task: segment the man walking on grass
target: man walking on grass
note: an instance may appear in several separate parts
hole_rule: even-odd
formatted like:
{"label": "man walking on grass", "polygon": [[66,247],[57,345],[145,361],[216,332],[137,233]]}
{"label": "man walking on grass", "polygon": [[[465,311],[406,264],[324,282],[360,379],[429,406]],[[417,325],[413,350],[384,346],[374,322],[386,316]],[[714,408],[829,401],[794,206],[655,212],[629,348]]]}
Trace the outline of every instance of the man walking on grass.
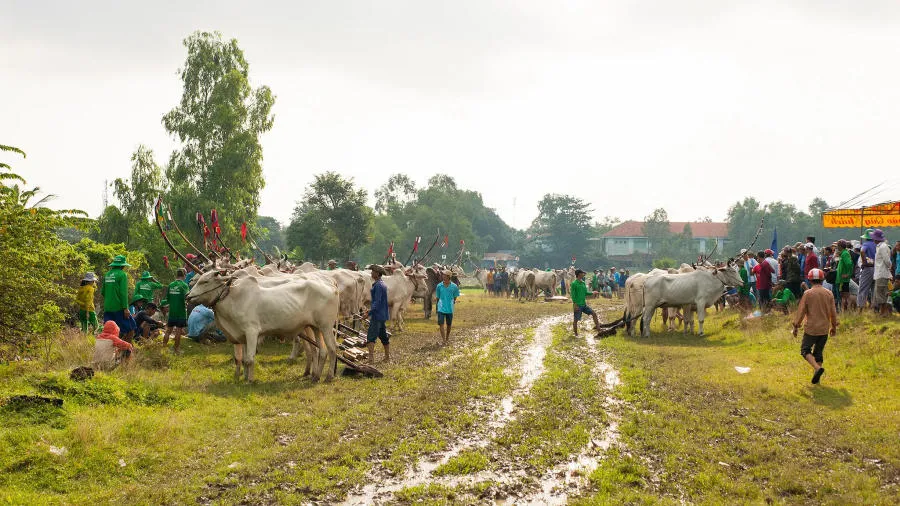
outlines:
{"label": "man walking on grass", "polygon": [[389,337],[386,330],[386,323],[389,318],[388,297],[386,285],[381,279],[385,272],[382,266],[377,265],[373,265],[371,271],[371,277],[373,281],[372,287],[370,291],[371,299],[370,309],[368,314],[369,320],[369,325],[367,333],[367,347],[369,356],[368,361],[370,364],[374,363],[375,343],[380,339],[384,348],[385,355],[384,360],[386,362],[390,360]]}
{"label": "man walking on grass", "polygon": [[822,286],[825,275],[821,269],[814,269],[809,272],[809,281],[812,287],[805,292],[800,300],[797,312],[794,317],[792,335],[796,337],[800,326],[806,319],[801,347],[801,354],[814,370],[812,384],[818,384],[825,371],[823,365],[823,350],[829,336],[835,335],[838,322],[833,294]]}
{"label": "man walking on grass", "polygon": [[448,270],[443,270],[443,283],[439,283],[436,288],[438,324],[440,329],[442,344],[449,344],[450,334],[452,325],[455,303],[460,294],[459,287],[455,284],[451,282],[451,272]]}
{"label": "man walking on grass", "polygon": [[174,331],[174,346],[173,353],[177,354],[181,353],[180,345],[182,336],[187,326],[186,295],[191,289],[185,281],[185,269],[178,269],[175,280],[168,286],[166,299],[169,305],[169,310],[166,331],[163,340],[163,347],[167,346],[170,334]]}
{"label": "man walking on grass", "polygon": [[582,269],[575,270],[576,279],[571,284],[570,289],[570,293],[573,304],[573,330],[576,337],[578,336],[578,324],[581,318],[582,313],[592,315],[595,329],[599,336],[599,321],[596,314],[586,303],[587,288],[584,281],[585,273]]}

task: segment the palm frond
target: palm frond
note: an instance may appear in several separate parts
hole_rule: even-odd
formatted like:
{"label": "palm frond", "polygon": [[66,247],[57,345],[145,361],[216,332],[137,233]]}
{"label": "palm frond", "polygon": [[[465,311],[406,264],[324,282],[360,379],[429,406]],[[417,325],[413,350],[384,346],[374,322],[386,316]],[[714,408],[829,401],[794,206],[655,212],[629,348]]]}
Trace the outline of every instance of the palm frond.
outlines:
{"label": "palm frond", "polygon": [[[16,174],[12,173],[3,173],[1,174],[0,175],[0,181],[11,180],[15,180],[20,182],[24,184],[26,181],[20,176]],[[4,165],[5,164],[0,164],[0,165]]]}
{"label": "palm frond", "polygon": [[9,146],[0,144],[0,151],[13,152],[21,154],[25,159],[26,157],[26,153],[20,149],[12,146]]}

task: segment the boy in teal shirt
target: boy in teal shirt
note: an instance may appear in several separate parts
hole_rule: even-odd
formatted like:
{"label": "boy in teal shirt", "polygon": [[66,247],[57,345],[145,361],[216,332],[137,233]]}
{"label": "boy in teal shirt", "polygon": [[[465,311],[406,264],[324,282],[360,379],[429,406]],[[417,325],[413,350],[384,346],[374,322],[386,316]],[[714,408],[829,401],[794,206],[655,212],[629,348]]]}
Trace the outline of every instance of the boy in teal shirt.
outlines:
{"label": "boy in teal shirt", "polygon": [[584,281],[585,271],[578,269],[575,271],[576,279],[570,284],[570,295],[573,302],[573,330],[576,337],[578,336],[578,322],[580,321],[582,313],[592,315],[598,336],[600,332],[598,316],[590,307],[586,305],[586,296],[588,292]]}

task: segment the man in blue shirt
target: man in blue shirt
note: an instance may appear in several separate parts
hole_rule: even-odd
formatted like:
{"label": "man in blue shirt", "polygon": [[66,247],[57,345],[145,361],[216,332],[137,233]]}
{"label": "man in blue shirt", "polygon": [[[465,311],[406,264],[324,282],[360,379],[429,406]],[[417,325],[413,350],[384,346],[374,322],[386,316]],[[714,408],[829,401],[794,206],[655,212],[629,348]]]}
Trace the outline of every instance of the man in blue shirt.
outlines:
{"label": "man in blue shirt", "polygon": [[188,318],[187,334],[189,338],[196,342],[202,343],[207,340],[225,343],[226,339],[218,329],[215,323],[215,316],[213,310],[199,303],[191,312]]}
{"label": "man in blue shirt", "polygon": [[385,356],[384,361],[390,361],[389,337],[386,330],[386,323],[389,318],[389,314],[387,290],[386,286],[381,279],[385,272],[382,266],[377,265],[373,265],[371,271],[371,275],[373,282],[370,293],[371,297],[371,304],[368,312],[369,324],[367,335],[367,347],[369,355],[368,363],[374,363],[374,353],[376,341],[380,339],[383,345]]}
{"label": "man in blue shirt", "polygon": [[460,296],[459,286],[451,282],[451,273],[448,269],[443,272],[443,282],[438,284],[436,288],[438,323],[442,339],[442,344],[449,344],[449,340],[453,317],[455,300]]}

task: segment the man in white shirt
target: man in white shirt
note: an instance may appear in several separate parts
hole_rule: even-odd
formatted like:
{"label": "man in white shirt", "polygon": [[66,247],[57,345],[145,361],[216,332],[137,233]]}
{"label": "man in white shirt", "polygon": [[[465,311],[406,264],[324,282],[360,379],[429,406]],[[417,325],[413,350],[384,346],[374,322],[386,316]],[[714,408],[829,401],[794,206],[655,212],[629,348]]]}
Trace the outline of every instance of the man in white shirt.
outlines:
{"label": "man in white shirt", "polygon": [[756,277],[753,273],[753,269],[758,263],[751,252],[746,249],[740,250],[744,260],[744,267],[747,271],[749,284],[754,295],[755,300],[759,300],[759,295],[756,286]]}
{"label": "man in white shirt", "polygon": [[778,262],[774,257],[774,251],[770,249],[765,249],[765,261],[769,263],[773,270],[771,275],[772,281],[772,285],[777,284],[779,276],[779,266]]}
{"label": "man in white shirt", "polygon": [[889,281],[892,277],[892,263],[891,259],[892,251],[885,238],[882,230],[877,229],[872,232],[871,236],[876,245],[876,250],[874,272],[875,289],[873,295],[873,307],[881,316],[890,316],[891,306],[888,296],[888,285]]}

